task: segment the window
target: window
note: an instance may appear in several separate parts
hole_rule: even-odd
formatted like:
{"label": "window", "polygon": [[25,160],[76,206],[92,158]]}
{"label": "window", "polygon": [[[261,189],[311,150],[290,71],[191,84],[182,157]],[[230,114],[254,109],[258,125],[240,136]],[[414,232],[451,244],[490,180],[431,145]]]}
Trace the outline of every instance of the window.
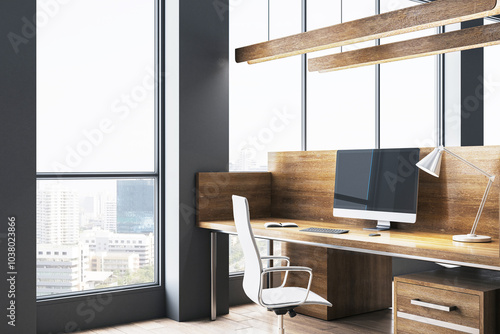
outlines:
{"label": "window", "polygon": [[[380,65],[380,143],[382,148],[399,147],[431,147],[435,145],[436,76],[437,71],[436,64],[436,57],[424,57]],[[412,0],[380,0],[381,12],[382,13],[412,6],[420,5]],[[437,29],[429,29],[382,39],[380,44],[385,44],[435,34]]]}
{"label": "window", "polygon": [[[500,45],[485,47],[484,50],[484,89],[478,86],[478,90],[484,94],[484,145],[500,145],[500,134],[498,130],[498,125],[500,121],[500,67],[498,64],[498,60],[500,56]],[[485,19],[485,24],[491,24],[498,23],[498,20]]]}
{"label": "window", "polygon": [[[433,147],[437,144],[436,118],[437,100],[445,100],[444,123],[447,146],[460,145],[461,81],[463,75],[460,71],[460,52],[446,54],[444,81],[439,88],[437,57],[431,56],[379,65],[378,77],[375,65],[330,73],[305,73],[301,91],[297,91],[295,72],[306,64],[293,61],[297,56],[254,65],[235,64],[233,54],[234,48],[267,40],[265,14],[269,15],[270,31],[272,31],[273,19],[272,9],[279,5],[281,1],[269,0],[271,12],[268,13],[267,1],[260,0],[232,7],[230,26],[231,74],[230,110],[231,124],[230,142],[232,146],[230,151],[231,171],[266,170],[265,158],[256,159],[256,145],[246,145],[251,142],[238,139],[244,133],[253,132],[255,138],[265,125],[259,124],[268,114],[258,114],[263,108],[248,104],[248,96],[258,96],[261,104],[269,92],[276,93],[274,87],[269,88],[266,75],[287,67],[289,83],[282,83],[289,93],[280,103],[296,105],[299,93],[305,98],[304,123],[297,112],[297,120],[304,131],[300,133],[293,127],[286,128],[294,138],[282,146],[260,145],[262,155],[271,150],[296,150],[295,140],[299,138],[305,141],[307,150],[328,150],[352,148],[375,148],[375,133],[379,131],[381,148],[402,147]],[[417,5],[428,2],[427,0],[371,0],[353,1],[331,0],[307,0],[307,11],[301,14],[309,30],[315,29],[376,14],[376,3],[382,13]],[[491,46],[484,49],[484,86],[478,86],[477,92],[484,93],[484,145],[500,145],[500,133],[496,130],[499,119],[498,107],[500,103],[500,69],[497,60],[500,56],[500,46]],[[434,28],[382,39],[379,43],[384,44],[436,34],[439,30]],[[356,45],[310,53],[308,58],[374,45],[373,41]],[[238,264],[239,250],[235,239],[230,244],[231,270],[241,270],[242,266]],[[293,0],[282,10],[288,14],[286,27],[293,26],[298,4]],[[377,110],[375,102],[378,96],[380,104],[380,122],[378,130],[375,120]],[[446,26],[446,31],[461,29],[459,24]],[[298,33],[295,27],[283,35]],[[495,23],[488,18],[486,24]],[[478,78],[466,78],[473,81]]]}
{"label": "window", "polygon": [[[307,72],[307,150],[320,150],[370,148],[375,146],[375,99],[376,95],[375,78],[375,66],[370,66],[344,71],[338,71],[326,73]],[[315,1],[307,1],[307,29],[312,30],[369,16],[375,15],[375,0],[349,1],[313,0]],[[308,59],[363,47],[374,46],[374,41],[316,52],[308,54]]]}
{"label": "window", "polygon": [[[376,86],[377,76],[375,66],[368,66],[342,71],[324,73],[308,72],[306,85],[307,103],[306,113],[307,117],[307,150],[370,148],[375,147],[376,121],[376,97],[380,96],[380,144],[382,148],[429,146],[435,145],[435,127],[436,57],[426,57],[417,59],[380,65],[379,79],[380,85]],[[376,15],[376,0],[366,0],[353,2],[343,1],[314,0],[307,2],[307,13],[308,31],[337,23],[350,21],[364,17]],[[409,0],[379,0],[381,13],[419,4]],[[308,54],[309,58],[367,47],[375,45],[374,40],[362,43]],[[382,39],[381,44],[433,34],[437,30],[431,29],[423,31]]]}
{"label": "window", "polygon": [[[243,2],[230,8],[230,88],[230,134],[229,171],[267,171],[267,153],[275,151],[296,151],[301,149],[301,57],[293,57],[274,62],[267,62],[250,66],[243,64],[236,64],[233,50],[238,47],[301,32],[301,0],[256,0]],[[230,236],[229,264],[231,273],[243,271],[243,262],[242,251],[236,236]],[[259,241],[259,247],[262,253],[266,252],[267,242]],[[279,252],[279,243],[276,243],[275,251]]]}
{"label": "window", "polygon": [[[229,270],[230,274],[235,274],[243,272],[245,268],[244,263],[243,251],[241,245],[237,236],[230,235],[229,242]],[[257,246],[261,255],[267,254],[269,250],[268,249],[268,242],[265,240],[257,239]],[[275,245],[279,247],[274,248],[275,254],[280,254],[280,243],[276,241]]]}
{"label": "window", "polygon": [[[307,21],[307,31],[376,14],[377,0],[348,1],[336,0],[307,0],[306,11],[301,13],[301,1],[261,0],[241,3],[231,8],[230,27],[230,171],[267,170],[267,153],[273,151],[343,149],[370,148],[375,147],[376,121],[376,98],[380,96],[380,132],[382,147],[434,146],[435,84],[436,72],[434,56],[403,62],[380,65],[380,86],[376,86],[377,78],[376,66],[370,66],[344,71],[325,73],[302,72],[306,64],[303,58],[298,56],[252,65],[236,64],[234,60],[234,48],[301,32],[301,20]],[[230,272],[241,271],[243,267],[240,249],[236,237],[230,237]],[[343,52],[375,45],[375,40],[339,48],[310,53],[307,59],[337,52]],[[379,0],[381,13],[418,4],[409,0]],[[381,43],[386,43],[401,39],[432,34],[431,30],[385,39]],[[272,126],[280,109],[286,113],[286,122],[277,126]],[[261,251],[265,251],[265,243],[261,243]],[[305,100],[305,111],[300,107]],[[305,122],[301,121],[305,114]]]}
{"label": "window", "polygon": [[[114,287],[119,288],[140,284],[153,284],[157,283],[158,190],[159,169],[157,154],[158,145],[155,60],[155,0],[125,0],[83,1],[77,0],[60,9],[56,19],[42,22],[43,15],[38,15],[37,40],[37,233],[38,263],[44,263],[37,270],[37,295],[41,297]],[[130,248],[116,249],[112,241],[117,238],[128,244],[141,240],[147,246],[139,250]],[[39,0],[38,12],[42,14],[47,7]],[[43,257],[43,252],[54,255],[49,258]]]}
{"label": "window", "polygon": [[292,57],[275,62],[266,62],[250,66],[246,64],[236,64],[234,54],[235,48],[267,40],[301,32],[301,0],[271,0],[268,8],[268,0],[241,1],[237,6],[230,7],[230,87],[230,147],[229,158],[231,171],[267,171],[267,153],[274,151],[295,151],[301,149],[301,64],[300,57]]}

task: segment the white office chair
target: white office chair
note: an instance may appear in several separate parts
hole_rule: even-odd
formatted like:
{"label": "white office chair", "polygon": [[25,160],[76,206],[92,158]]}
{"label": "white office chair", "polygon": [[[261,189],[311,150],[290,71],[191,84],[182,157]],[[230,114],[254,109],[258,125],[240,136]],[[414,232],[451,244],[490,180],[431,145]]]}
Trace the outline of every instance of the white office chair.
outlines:
{"label": "white office chair", "polygon": [[[289,258],[282,256],[260,256],[251,226],[248,202],[245,197],[232,195],[234,219],[240,242],[244,253],[245,267],[243,283],[243,287],[246,294],[253,302],[275,312],[278,317],[278,334],[285,334],[283,317],[287,312],[292,317],[296,315],[294,308],[301,305],[312,304],[326,305],[331,307],[332,304],[310,290],[312,279],[312,271],[309,267],[294,266],[290,266]],[[309,273],[309,280],[307,289],[298,287],[284,287],[289,271],[303,271]],[[277,288],[263,288],[266,274],[281,271],[286,272],[282,284]],[[262,260],[286,260],[287,266],[263,268]]]}

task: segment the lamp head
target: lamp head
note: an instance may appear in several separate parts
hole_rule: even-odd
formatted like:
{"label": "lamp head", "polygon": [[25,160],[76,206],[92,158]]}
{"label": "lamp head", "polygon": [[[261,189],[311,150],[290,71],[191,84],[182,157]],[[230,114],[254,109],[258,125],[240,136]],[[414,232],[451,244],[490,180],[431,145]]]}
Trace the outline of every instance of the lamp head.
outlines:
{"label": "lamp head", "polygon": [[443,148],[441,147],[437,147],[439,148],[436,148],[429,154],[421,160],[416,164],[417,167],[433,176],[438,177],[439,177]]}

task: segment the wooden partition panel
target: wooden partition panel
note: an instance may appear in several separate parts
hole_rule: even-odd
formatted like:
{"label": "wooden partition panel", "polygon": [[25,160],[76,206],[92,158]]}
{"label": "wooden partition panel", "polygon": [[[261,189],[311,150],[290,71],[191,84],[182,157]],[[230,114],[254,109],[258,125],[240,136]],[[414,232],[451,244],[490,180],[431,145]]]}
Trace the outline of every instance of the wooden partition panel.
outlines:
{"label": "wooden partition panel", "polygon": [[237,195],[247,197],[249,204],[252,218],[262,218],[271,216],[271,174],[267,172],[259,173],[197,173],[196,178],[197,200],[197,221],[231,220],[233,219],[231,195]]}
{"label": "wooden partition panel", "polygon": [[[474,221],[487,185],[488,179],[480,173],[447,153],[443,153],[440,177],[436,178],[424,172],[420,172],[419,193],[419,203],[416,224],[398,224],[399,229],[424,230],[465,234],[469,232]],[[449,148],[449,150],[489,173],[498,177],[493,184],[478,225],[476,233],[488,235],[497,239],[499,235],[499,209],[500,175],[500,146],[488,146],[486,147],[463,147]]]}
{"label": "wooden partition panel", "polygon": [[272,174],[272,213],[273,217],[291,218],[322,221],[328,222],[333,221],[340,223],[345,220],[346,224],[361,224],[365,222],[360,220],[333,218],[333,200],[335,180],[336,151],[309,151],[305,152],[290,152],[268,153],[269,170]]}
{"label": "wooden partition panel", "polygon": [[[362,220],[333,217],[333,196],[335,181],[336,151],[310,151],[306,152],[282,152],[269,154],[269,170],[272,174],[272,217],[313,220],[339,223],[354,226],[373,226],[375,222]],[[393,223],[393,228],[408,230],[466,234],[470,231],[488,181],[486,177],[447,153],[443,153],[440,178],[436,178],[420,170],[417,222],[413,224]],[[449,148],[456,154],[489,173],[500,177],[500,146],[488,147],[463,147]],[[477,234],[485,234],[497,239],[499,234],[499,186],[499,180],[493,184],[477,230]],[[420,158],[425,157],[434,148],[421,148]]]}

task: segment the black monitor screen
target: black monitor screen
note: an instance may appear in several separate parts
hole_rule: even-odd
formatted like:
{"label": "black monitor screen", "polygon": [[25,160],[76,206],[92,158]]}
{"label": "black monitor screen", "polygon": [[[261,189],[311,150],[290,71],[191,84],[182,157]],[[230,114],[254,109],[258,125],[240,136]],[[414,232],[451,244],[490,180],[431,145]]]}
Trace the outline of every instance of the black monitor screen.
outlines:
{"label": "black monitor screen", "polygon": [[418,162],[420,149],[416,148],[404,149],[381,149],[359,150],[338,150],[337,155],[334,200],[334,209],[343,209],[408,213],[417,213],[417,199],[418,179],[419,171],[415,164]]}

